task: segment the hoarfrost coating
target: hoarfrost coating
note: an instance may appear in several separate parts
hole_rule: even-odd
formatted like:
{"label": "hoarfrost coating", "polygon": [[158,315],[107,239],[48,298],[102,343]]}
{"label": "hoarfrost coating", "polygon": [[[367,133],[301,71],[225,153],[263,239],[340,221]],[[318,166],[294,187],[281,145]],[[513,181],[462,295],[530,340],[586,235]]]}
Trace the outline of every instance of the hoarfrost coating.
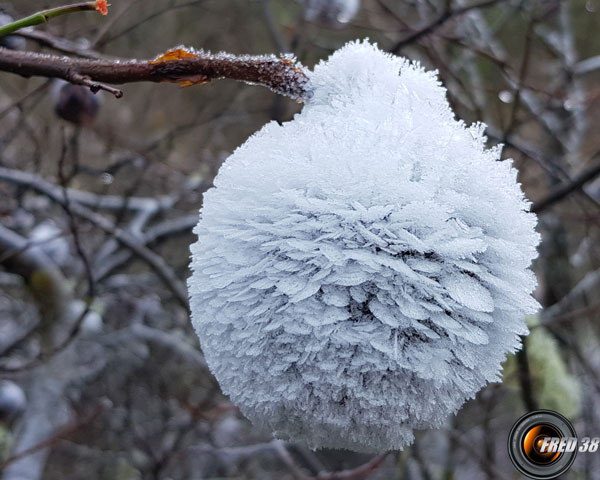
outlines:
{"label": "hoarfrost coating", "polygon": [[193,322],[209,364],[222,389],[252,422],[273,432],[275,436],[318,447],[344,448],[369,453],[401,448],[412,441],[414,429],[437,427],[489,381],[497,381],[504,356],[520,348],[520,336],[528,333],[523,317],[539,308],[531,293],[537,283],[529,267],[539,241],[535,219],[522,193],[510,161],[499,161],[499,148],[485,149],[482,125],[467,126],[455,119],[436,75],[400,57],[389,56],[367,42],[349,44],[315,67],[310,76],[313,97],[292,121],[280,125],[272,121],[251,137],[227,159],[215,180],[215,187],[206,192],[192,252],[192,276],[189,281]]}

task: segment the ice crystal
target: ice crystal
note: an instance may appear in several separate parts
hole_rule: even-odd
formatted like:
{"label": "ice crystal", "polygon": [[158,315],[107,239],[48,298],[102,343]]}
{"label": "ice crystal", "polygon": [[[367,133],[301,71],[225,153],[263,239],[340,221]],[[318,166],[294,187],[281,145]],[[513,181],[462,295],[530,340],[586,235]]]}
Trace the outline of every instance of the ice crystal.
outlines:
{"label": "ice crystal", "polygon": [[519,336],[527,333],[524,315],[537,311],[538,304],[530,295],[537,281],[529,268],[540,238],[534,230],[536,219],[522,193],[510,161],[499,161],[500,148],[485,149],[484,125],[467,126],[454,118],[436,74],[400,57],[389,56],[367,42],[349,44],[315,67],[309,77],[313,95],[299,115],[283,125],[271,121],[228,157],[215,180],[215,187],[206,192],[192,252],[192,276],[189,281],[193,322],[209,364],[223,390],[250,420],[281,438],[304,442],[313,447],[334,447],[370,452],[401,448],[412,441],[414,429],[437,427],[489,381],[498,381],[501,362],[521,345]]}

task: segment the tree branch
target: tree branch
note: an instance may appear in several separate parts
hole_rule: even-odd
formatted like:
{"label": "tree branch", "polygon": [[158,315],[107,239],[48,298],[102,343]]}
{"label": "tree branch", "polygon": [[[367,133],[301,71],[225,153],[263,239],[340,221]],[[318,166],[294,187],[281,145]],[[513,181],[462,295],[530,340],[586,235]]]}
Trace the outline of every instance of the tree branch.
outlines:
{"label": "tree branch", "polygon": [[[189,311],[187,299],[187,290],[172,270],[161,257],[146,247],[135,237],[115,225],[107,218],[78,203],[72,203],[70,207],[72,214],[87,221],[96,227],[115,238],[119,243],[132,251],[137,257],[143,261],[154,271],[184,308]],[[0,179],[15,184],[25,186],[44,195],[59,205],[65,206],[64,188],[30,175],[20,175],[11,170],[0,167]]]}
{"label": "tree branch", "polygon": [[68,287],[68,282],[58,268],[39,246],[32,244],[25,238],[0,224],[0,263],[10,271],[19,275],[26,280],[38,306],[39,311],[44,320],[41,327],[43,336],[52,342],[55,330],[69,324],[72,316],[69,308],[73,300],[72,293]]}
{"label": "tree branch", "polygon": [[99,10],[98,2],[92,1],[58,7],[41,11],[24,18],[15,21],[0,27],[0,36],[4,36],[26,27],[29,27],[41,24],[46,22],[53,18],[64,15],[84,11],[95,11]]}
{"label": "tree branch", "polygon": [[387,457],[389,452],[376,456],[368,462],[353,469],[334,472],[322,472],[317,476],[317,480],[359,480],[365,478],[378,469]]}
{"label": "tree branch", "polygon": [[288,96],[298,101],[303,101],[310,96],[307,86],[308,78],[301,66],[288,57],[278,58],[274,56],[239,56],[223,53],[212,54],[208,52],[188,52],[192,55],[184,58],[128,61],[80,59],[30,52],[13,51],[0,47],[0,70],[20,75],[25,77],[36,76],[51,78],[60,78],[73,83],[75,78],[80,85],[82,77],[94,89],[105,88],[99,84],[121,84],[137,82],[204,82],[219,79],[231,79],[264,86],[279,94]]}
{"label": "tree branch", "polygon": [[600,68],[600,54],[586,59],[579,62],[575,65],[573,70],[575,75],[583,75],[594,72]]}
{"label": "tree branch", "polygon": [[19,30],[12,35],[17,36],[30,40],[42,46],[48,47],[59,52],[84,58],[97,59],[109,59],[111,56],[99,53],[76,42],[65,39],[54,35],[48,32],[40,30]]}
{"label": "tree branch", "polygon": [[531,211],[538,214],[560,201],[573,192],[579,189],[589,182],[593,180],[600,175],[600,162],[594,166],[588,169],[583,171],[573,178],[570,182],[561,184],[553,191],[548,194],[548,195],[532,205]]}
{"label": "tree branch", "polygon": [[6,469],[9,465],[18,461],[41,450],[43,450],[51,446],[60,440],[72,434],[81,428],[97,420],[106,407],[106,402],[99,404],[93,412],[85,417],[76,420],[59,429],[47,438],[32,446],[24,450],[14,454],[0,463],[0,472]]}
{"label": "tree branch", "polygon": [[461,7],[454,10],[447,8],[442,13],[436,20],[413,32],[406,37],[397,42],[390,51],[391,53],[398,54],[406,46],[416,42],[422,38],[429,35],[442,26],[447,22],[455,17],[460,16],[472,10],[487,8],[499,3],[499,0],[485,0],[480,3]]}

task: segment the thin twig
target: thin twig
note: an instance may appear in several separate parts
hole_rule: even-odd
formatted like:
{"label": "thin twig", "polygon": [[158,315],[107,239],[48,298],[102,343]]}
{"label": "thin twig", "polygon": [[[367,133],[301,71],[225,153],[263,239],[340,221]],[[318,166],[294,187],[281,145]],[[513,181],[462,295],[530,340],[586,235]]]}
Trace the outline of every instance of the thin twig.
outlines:
{"label": "thin twig", "polygon": [[317,476],[317,480],[358,480],[366,478],[371,473],[381,466],[389,453],[388,452],[375,457],[367,463],[353,469],[346,470],[335,472],[322,472]]}
{"label": "thin twig", "polygon": [[19,107],[27,100],[35,96],[40,93],[44,92],[50,85],[52,81],[50,80],[46,80],[41,84],[30,91],[27,92],[2,110],[0,112],[0,119],[3,118],[15,108]]}
{"label": "thin twig", "polygon": [[72,72],[67,75],[68,78],[66,80],[76,85],[81,85],[89,88],[92,93],[96,93],[101,90],[105,91],[112,94],[117,98],[121,98],[123,94],[122,90],[117,89],[108,85],[92,80],[90,77],[79,74],[75,72]]}
{"label": "thin twig", "polygon": [[594,166],[581,172],[570,181],[561,185],[531,207],[531,211],[535,213],[540,213],[547,209],[556,203],[562,200],[571,193],[581,188],[585,184],[593,180],[600,175],[600,162]]}
{"label": "thin twig", "polygon": [[77,56],[82,58],[99,59],[108,59],[112,58],[111,56],[99,53],[87,47],[83,46],[79,43],[60,37],[54,35],[48,32],[40,30],[22,30],[15,33],[14,35],[33,41],[40,45],[47,47],[59,52]]}
{"label": "thin twig", "polygon": [[533,411],[537,409],[537,403],[535,395],[529,363],[527,343],[527,339],[525,337],[521,350],[516,355],[518,367],[518,377],[521,389],[521,395],[525,408],[529,411]]}
{"label": "thin twig", "polygon": [[97,11],[97,2],[93,1],[91,2],[85,2],[43,10],[26,17],[7,24],[0,27],[0,37],[7,35],[23,28],[38,25],[44,23],[53,18],[63,15],[84,11]]}
{"label": "thin twig", "polygon": [[473,442],[468,439],[463,438],[462,433],[455,430],[446,430],[451,440],[467,452],[475,460],[479,463],[481,469],[488,474],[488,477],[499,480],[509,480],[509,477],[506,476],[487,461],[489,460],[479,453],[479,449],[475,448]]}
{"label": "thin twig", "polygon": [[490,7],[498,3],[501,0],[487,0],[480,3],[463,7],[453,10],[447,9],[434,21],[409,35],[398,42],[396,44],[390,51],[395,54],[397,54],[406,46],[416,42],[422,38],[432,33],[450,20],[456,17],[464,14],[472,10]]}
{"label": "thin twig", "polygon": [[79,419],[65,426],[46,439],[21,452],[15,454],[0,463],[0,472],[13,463],[35,453],[52,445],[58,441],[70,435],[79,429],[95,421],[106,408],[106,403],[100,403],[91,414],[81,419]]}
{"label": "thin twig", "polygon": [[273,448],[282,462],[283,462],[297,480],[311,480],[311,477],[305,474],[296,463],[290,453],[287,449],[286,444],[281,440],[273,440],[272,444]]}

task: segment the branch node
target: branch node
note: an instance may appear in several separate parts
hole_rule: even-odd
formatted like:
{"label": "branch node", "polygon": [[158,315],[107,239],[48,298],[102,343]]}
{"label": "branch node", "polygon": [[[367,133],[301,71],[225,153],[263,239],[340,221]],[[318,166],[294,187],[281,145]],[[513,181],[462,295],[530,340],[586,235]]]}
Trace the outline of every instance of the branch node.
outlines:
{"label": "branch node", "polygon": [[82,75],[76,72],[68,72],[66,80],[73,84],[80,85],[88,87],[93,94],[95,94],[101,90],[108,92],[112,94],[117,98],[123,98],[123,92],[118,89],[102,83],[94,81],[93,79],[88,76]]}

